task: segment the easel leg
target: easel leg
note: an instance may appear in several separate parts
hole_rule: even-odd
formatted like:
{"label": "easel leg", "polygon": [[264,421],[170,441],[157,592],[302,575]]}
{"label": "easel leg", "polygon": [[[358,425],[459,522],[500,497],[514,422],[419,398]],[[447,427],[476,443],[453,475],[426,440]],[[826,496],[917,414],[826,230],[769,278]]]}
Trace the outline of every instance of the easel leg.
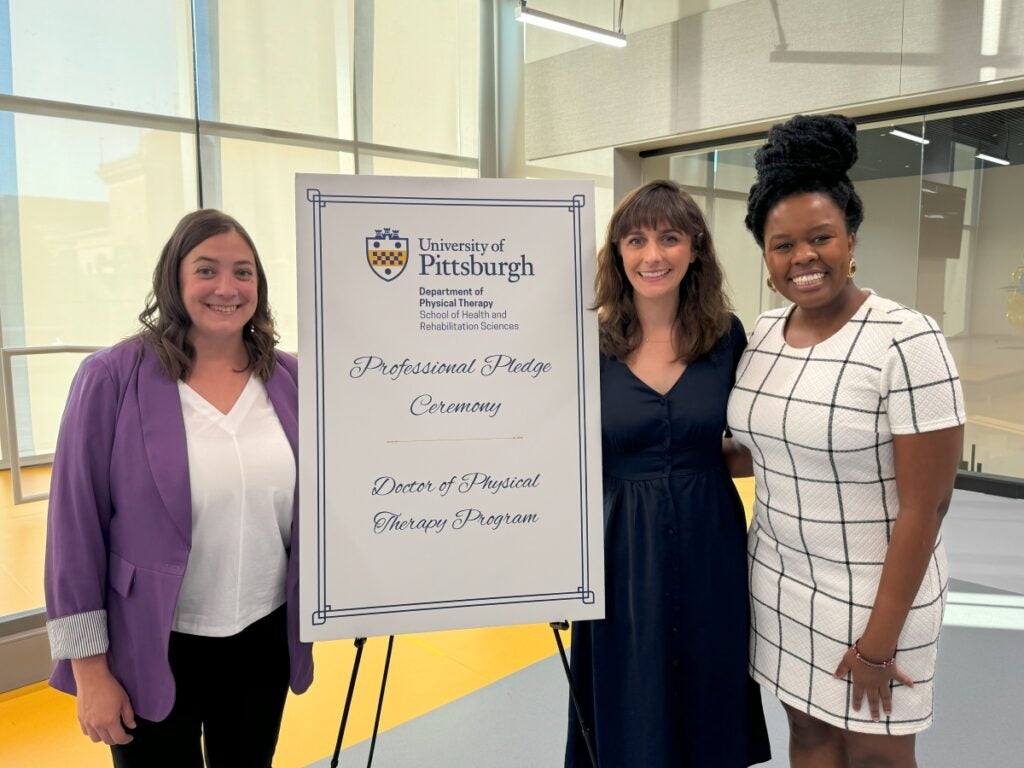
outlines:
{"label": "easel leg", "polygon": [[362,654],[366,642],[366,638],[356,638],[354,642],[356,649],[356,653],[347,693],[335,748],[330,765],[333,768],[337,768],[339,761],[339,756],[349,714]]}
{"label": "easel leg", "polygon": [[367,768],[371,768],[374,754],[385,693],[394,641],[394,635],[390,635],[389,638],[382,678],[377,709],[369,751]]}
{"label": "easel leg", "polygon": [[568,683],[572,702],[580,728],[593,768],[599,768],[596,753],[592,744],[590,730],[583,718],[569,663],[559,631],[568,629],[570,624],[566,621],[552,622],[550,625],[553,631]]}

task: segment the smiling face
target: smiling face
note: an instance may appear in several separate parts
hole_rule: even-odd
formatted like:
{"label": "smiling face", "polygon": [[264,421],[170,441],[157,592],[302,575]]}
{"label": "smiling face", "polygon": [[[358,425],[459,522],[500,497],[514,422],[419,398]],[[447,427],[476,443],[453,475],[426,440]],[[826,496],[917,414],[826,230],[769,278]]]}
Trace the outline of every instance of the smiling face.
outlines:
{"label": "smiling face", "polygon": [[661,300],[678,301],[680,284],[693,260],[690,236],[670,226],[667,222],[661,222],[656,228],[640,227],[629,232],[617,243],[624,271],[633,288],[635,301],[657,301]]}
{"label": "smiling face", "polygon": [[842,213],[829,196],[821,193],[806,193],[784,198],[770,210],[765,220],[764,235],[764,257],[769,274],[778,292],[806,312],[839,307],[845,299],[845,292],[855,289],[849,277],[850,264],[856,239],[854,234],[849,233]]}
{"label": "smiling face", "polygon": [[233,230],[209,237],[184,256],[179,265],[179,284],[182,301],[191,321],[188,337],[194,343],[199,339],[223,339],[233,337],[242,338],[242,330],[254,315],[257,305],[258,280],[254,254],[240,234]]}

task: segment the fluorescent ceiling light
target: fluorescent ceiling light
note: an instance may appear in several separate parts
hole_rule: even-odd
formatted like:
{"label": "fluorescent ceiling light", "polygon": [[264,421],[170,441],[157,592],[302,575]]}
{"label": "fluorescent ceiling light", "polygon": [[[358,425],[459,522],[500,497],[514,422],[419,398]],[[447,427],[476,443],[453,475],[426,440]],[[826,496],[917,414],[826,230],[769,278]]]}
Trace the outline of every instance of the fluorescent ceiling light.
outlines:
{"label": "fluorescent ceiling light", "polygon": [[920,144],[925,145],[929,144],[931,141],[920,136],[897,129],[895,129],[890,130],[889,134],[913,141]]}
{"label": "fluorescent ceiling light", "polygon": [[516,12],[516,17],[518,21],[584,38],[593,41],[617,47],[625,47],[627,43],[625,34],[604,29],[526,7],[525,3],[521,3]]}
{"label": "fluorescent ceiling light", "polygon": [[1005,166],[1010,165],[1010,162],[1008,160],[992,156],[982,153],[977,153],[976,158],[993,163]]}

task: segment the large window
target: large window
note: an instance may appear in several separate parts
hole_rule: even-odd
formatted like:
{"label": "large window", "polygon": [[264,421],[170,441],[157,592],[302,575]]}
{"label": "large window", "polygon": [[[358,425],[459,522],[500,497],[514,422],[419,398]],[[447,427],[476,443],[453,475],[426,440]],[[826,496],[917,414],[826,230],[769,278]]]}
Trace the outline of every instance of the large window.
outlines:
{"label": "large window", "polygon": [[[133,332],[160,246],[181,214],[201,204],[227,209],[251,229],[267,265],[284,346],[295,348],[294,175],[297,171],[477,176],[479,31],[477,0],[413,4],[396,0],[215,0],[85,3],[72,0],[0,0],[0,271],[0,338],[6,346],[65,344],[108,345]],[[70,356],[55,365],[65,371],[42,381],[24,360],[14,362],[20,454],[27,459],[51,453],[69,375],[78,361]]]}
{"label": "large window", "polygon": [[[73,0],[0,0],[0,346],[110,345],[134,332],[160,249],[179,217],[200,205],[223,208],[250,229],[267,269],[271,300],[285,349],[296,349],[294,179],[297,172],[478,176],[479,0],[442,0],[426,3],[392,0],[111,0],[96,4]],[[82,356],[65,354],[15,358],[12,366],[19,458],[24,462],[45,461],[52,452],[69,382]],[[20,507],[16,525],[0,519],[0,582],[0,616],[42,605],[41,564],[45,504]],[[29,557],[17,575],[4,570],[18,547]],[[45,490],[34,475],[28,475],[26,491]],[[0,468],[10,464],[0,440]]]}
{"label": "large window", "polygon": [[[962,466],[964,470],[1024,479],[1024,239],[1024,221],[1020,203],[1024,180],[1024,102],[1019,102],[859,124],[859,161],[850,174],[865,205],[866,217],[858,236],[858,284],[933,316],[942,327],[959,367],[968,413]],[[753,154],[761,140],[744,144],[664,154],[645,160],[645,177],[666,173],[687,187],[707,213],[737,311],[749,328],[759,313],[777,305],[781,298],[765,289],[762,255],[743,225],[747,192],[754,179]]]}

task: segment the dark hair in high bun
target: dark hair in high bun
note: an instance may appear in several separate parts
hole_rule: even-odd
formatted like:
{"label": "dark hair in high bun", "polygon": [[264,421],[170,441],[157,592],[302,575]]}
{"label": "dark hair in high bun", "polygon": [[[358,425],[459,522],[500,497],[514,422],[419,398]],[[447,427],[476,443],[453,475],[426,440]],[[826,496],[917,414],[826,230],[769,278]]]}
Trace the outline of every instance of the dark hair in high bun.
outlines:
{"label": "dark hair in high bun", "polygon": [[847,174],[858,158],[855,122],[844,116],[831,114],[815,116],[798,115],[786,122],[772,127],[765,143],[754,156],[757,178],[749,193],[745,223],[759,245],[764,247],[764,227],[767,216],[778,202],[793,195],[809,193],[822,193],[828,195],[843,214],[849,234],[856,233],[863,220],[863,204]]}

